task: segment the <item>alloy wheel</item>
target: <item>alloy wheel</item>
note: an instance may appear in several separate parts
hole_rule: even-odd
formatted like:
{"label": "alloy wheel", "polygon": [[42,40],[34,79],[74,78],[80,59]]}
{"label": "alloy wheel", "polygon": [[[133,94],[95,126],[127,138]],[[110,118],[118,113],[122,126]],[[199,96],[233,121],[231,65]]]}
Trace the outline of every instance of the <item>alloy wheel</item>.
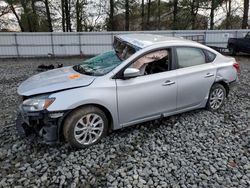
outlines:
{"label": "alloy wheel", "polygon": [[103,132],[104,128],[104,122],[100,115],[93,113],[89,113],[91,114],[87,114],[80,118],[74,127],[74,136],[77,142],[84,145],[89,145],[97,141],[101,136]]}
{"label": "alloy wheel", "polygon": [[224,91],[220,88],[216,88],[211,94],[209,101],[211,108],[215,110],[219,108],[220,108],[220,107],[223,103],[225,96]]}

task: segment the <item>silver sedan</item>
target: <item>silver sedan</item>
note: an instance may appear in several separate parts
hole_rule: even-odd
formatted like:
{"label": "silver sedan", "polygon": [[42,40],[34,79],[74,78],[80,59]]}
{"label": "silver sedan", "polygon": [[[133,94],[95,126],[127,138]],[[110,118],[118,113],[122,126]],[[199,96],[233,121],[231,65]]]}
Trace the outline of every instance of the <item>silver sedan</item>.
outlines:
{"label": "silver sedan", "polygon": [[16,125],[20,134],[27,135],[34,132],[44,138],[46,142],[57,142],[65,139],[72,147],[83,148],[95,144],[107,134],[109,130],[113,130],[151,120],[205,107],[210,110],[218,110],[222,105],[229,92],[230,88],[237,83],[238,78],[239,64],[232,58],[226,57],[208,47],[198,43],[178,38],[172,38],[156,35],[134,34],[114,36],[113,50],[89,59],[78,65],[48,71],[29,78],[20,85],[18,89],[19,95],[23,96],[24,100],[20,107]]}

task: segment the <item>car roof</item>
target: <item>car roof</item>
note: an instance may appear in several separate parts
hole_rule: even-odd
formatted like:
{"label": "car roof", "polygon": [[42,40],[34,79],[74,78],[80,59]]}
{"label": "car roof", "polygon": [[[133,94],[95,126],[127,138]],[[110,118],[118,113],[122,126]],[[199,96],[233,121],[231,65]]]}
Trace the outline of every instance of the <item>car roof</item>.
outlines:
{"label": "car roof", "polygon": [[124,41],[140,48],[144,48],[155,44],[165,43],[172,44],[172,43],[176,44],[176,43],[185,45],[192,44],[194,45],[195,44],[197,45],[198,43],[193,41],[184,39],[185,38],[172,37],[168,37],[160,35],[150,34],[125,34],[121,35],[117,35],[116,37],[123,41]]}

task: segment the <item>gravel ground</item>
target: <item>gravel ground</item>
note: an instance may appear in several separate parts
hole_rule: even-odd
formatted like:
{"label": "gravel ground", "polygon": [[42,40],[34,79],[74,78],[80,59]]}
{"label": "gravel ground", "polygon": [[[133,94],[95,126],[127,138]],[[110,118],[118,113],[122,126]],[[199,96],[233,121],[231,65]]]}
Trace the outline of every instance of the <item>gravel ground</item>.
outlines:
{"label": "gravel ground", "polygon": [[1,99],[0,130],[0,187],[121,187],[229,187],[250,187],[250,56],[239,56],[237,58],[241,66],[240,83],[237,91],[231,93],[223,108],[218,112],[213,113],[205,110],[198,110],[155,121],[145,123],[113,132],[100,143],[89,148],[76,151],[71,149],[65,144],[49,146],[42,144],[32,136],[24,140],[19,138],[13,125],[16,117],[16,107],[21,102],[16,93],[18,84],[31,75],[35,74],[37,65],[45,62],[49,64],[63,63],[64,65],[75,64],[82,60],[76,59],[60,59],[52,60],[46,59],[0,60],[0,95]]}

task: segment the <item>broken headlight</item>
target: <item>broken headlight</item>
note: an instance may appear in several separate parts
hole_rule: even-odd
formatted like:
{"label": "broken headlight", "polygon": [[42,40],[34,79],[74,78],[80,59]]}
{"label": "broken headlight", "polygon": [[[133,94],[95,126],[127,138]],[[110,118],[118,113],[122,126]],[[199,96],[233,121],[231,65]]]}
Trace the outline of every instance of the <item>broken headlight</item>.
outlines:
{"label": "broken headlight", "polygon": [[40,111],[48,108],[55,100],[55,98],[48,98],[48,96],[43,96],[41,97],[37,97],[26,99],[27,100],[23,101],[22,106],[25,111]]}

